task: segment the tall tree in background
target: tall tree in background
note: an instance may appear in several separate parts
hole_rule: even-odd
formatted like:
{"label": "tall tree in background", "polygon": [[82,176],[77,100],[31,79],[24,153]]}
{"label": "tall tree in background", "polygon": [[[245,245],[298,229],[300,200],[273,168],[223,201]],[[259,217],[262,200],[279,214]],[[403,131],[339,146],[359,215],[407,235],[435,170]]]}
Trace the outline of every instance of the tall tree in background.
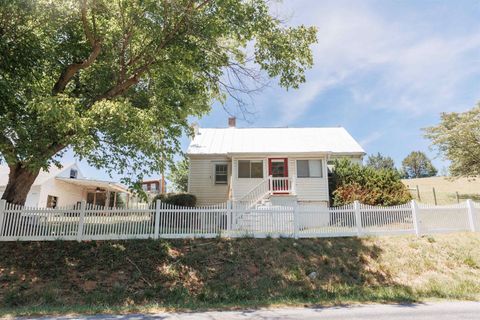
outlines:
{"label": "tall tree in background", "polygon": [[373,155],[369,155],[367,159],[366,166],[373,168],[377,170],[388,169],[395,170],[395,165],[394,161],[391,157],[387,156],[384,156],[379,153],[376,154],[378,155],[371,154]]}
{"label": "tall tree in background", "polygon": [[480,176],[480,104],[471,110],[461,113],[441,113],[441,122],[436,126],[426,128],[426,137],[431,139],[433,146],[447,159],[451,162],[449,169],[450,174],[455,177],[470,176]]}
{"label": "tall tree in background", "polygon": [[175,191],[180,192],[188,192],[188,182],[189,166],[189,162],[187,158],[183,158],[171,166],[170,167],[170,172],[168,176],[168,180],[172,183]]}
{"label": "tall tree in background", "polygon": [[433,165],[428,157],[423,152],[419,151],[412,151],[402,162],[402,170],[406,178],[418,178],[434,176],[437,174],[437,169]]}
{"label": "tall tree in background", "polygon": [[278,19],[269,14],[268,0],[164,0],[0,0],[0,159],[7,163],[10,170],[8,183],[2,198],[12,203],[23,204],[29,190],[40,170],[59,164],[59,157],[69,148],[80,158],[97,168],[135,178],[163,170],[173,154],[180,151],[179,139],[184,132],[189,132],[188,116],[205,116],[214,100],[224,102],[229,95],[240,101],[239,95],[249,91],[261,72],[269,77],[278,79],[280,86],[297,88],[305,80],[304,71],[313,64],[310,45],[316,41],[316,30],[312,27],[287,27]]}

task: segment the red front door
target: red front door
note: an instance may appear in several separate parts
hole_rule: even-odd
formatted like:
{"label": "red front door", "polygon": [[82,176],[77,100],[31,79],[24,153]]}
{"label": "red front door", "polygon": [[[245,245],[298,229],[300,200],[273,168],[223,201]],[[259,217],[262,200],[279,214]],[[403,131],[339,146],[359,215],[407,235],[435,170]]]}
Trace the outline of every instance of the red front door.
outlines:
{"label": "red front door", "polygon": [[268,162],[269,174],[273,179],[271,186],[273,191],[288,191],[288,158],[269,158]]}

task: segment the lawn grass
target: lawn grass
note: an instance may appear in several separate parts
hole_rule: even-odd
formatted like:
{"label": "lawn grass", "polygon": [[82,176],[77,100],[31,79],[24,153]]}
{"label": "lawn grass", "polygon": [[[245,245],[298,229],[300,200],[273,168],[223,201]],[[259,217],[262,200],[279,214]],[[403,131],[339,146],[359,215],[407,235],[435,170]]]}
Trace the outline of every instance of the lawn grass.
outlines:
{"label": "lawn grass", "polygon": [[[480,234],[461,233],[417,238],[408,236],[372,238],[290,239],[244,239],[150,240],[73,242],[14,242],[0,244],[0,316],[78,313],[106,313],[147,312],[165,310],[189,310],[228,309],[285,305],[326,305],[363,302],[389,302],[398,303],[419,302],[432,299],[480,300]],[[313,271],[317,277],[309,277]]]}

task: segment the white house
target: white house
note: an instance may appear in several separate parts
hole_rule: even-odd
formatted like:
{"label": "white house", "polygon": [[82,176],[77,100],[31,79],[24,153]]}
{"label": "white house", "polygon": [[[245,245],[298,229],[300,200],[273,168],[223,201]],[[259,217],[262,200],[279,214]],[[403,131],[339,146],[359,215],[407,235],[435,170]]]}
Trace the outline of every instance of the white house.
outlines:
{"label": "white house", "polygon": [[[52,165],[48,172],[42,170],[39,174],[27,195],[26,206],[54,208],[58,206],[65,206],[74,205],[83,200],[89,203],[97,205],[114,207],[117,206],[125,206],[128,201],[128,191],[126,187],[118,183],[106,181],[88,179],[84,177],[76,163],[64,165],[60,169]],[[8,166],[0,166],[0,193],[3,193],[7,185],[9,169]]]}
{"label": "white house", "polygon": [[327,204],[329,200],[328,183],[328,165],[336,158],[347,157],[356,162],[361,162],[366,152],[343,127],[327,128],[235,128],[235,118],[229,118],[229,128],[195,128],[195,135],[187,151],[190,164],[188,192],[196,195],[198,204],[207,204],[218,203],[230,200],[257,202],[267,199],[279,202],[287,199],[304,203]]}

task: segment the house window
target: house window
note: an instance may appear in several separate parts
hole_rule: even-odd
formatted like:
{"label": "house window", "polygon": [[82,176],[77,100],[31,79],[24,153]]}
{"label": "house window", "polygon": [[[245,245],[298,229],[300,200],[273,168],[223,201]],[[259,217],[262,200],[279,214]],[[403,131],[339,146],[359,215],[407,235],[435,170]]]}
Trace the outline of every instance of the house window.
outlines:
{"label": "house window", "polygon": [[78,172],[77,170],[73,169],[71,169],[70,172],[70,178],[75,179],[77,178]]}
{"label": "house window", "polygon": [[228,165],[226,164],[215,164],[215,184],[227,184],[228,169]]}
{"label": "house window", "polygon": [[323,171],[322,160],[297,160],[297,177],[300,178],[322,178],[323,176]]}
{"label": "house window", "polygon": [[56,196],[48,195],[47,200],[47,208],[56,208],[57,206],[58,201],[58,197]]}
{"label": "house window", "polygon": [[146,184],[142,184],[142,190],[146,192],[147,190],[148,192],[148,185]]}
{"label": "house window", "polygon": [[263,178],[263,160],[239,160],[238,163],[238,178]]}
{"label": "house window", "polygon": [[151,186],[151,191],[155,191],[153,192],[157,191],[157,184],[156,183],[152,183]]}

